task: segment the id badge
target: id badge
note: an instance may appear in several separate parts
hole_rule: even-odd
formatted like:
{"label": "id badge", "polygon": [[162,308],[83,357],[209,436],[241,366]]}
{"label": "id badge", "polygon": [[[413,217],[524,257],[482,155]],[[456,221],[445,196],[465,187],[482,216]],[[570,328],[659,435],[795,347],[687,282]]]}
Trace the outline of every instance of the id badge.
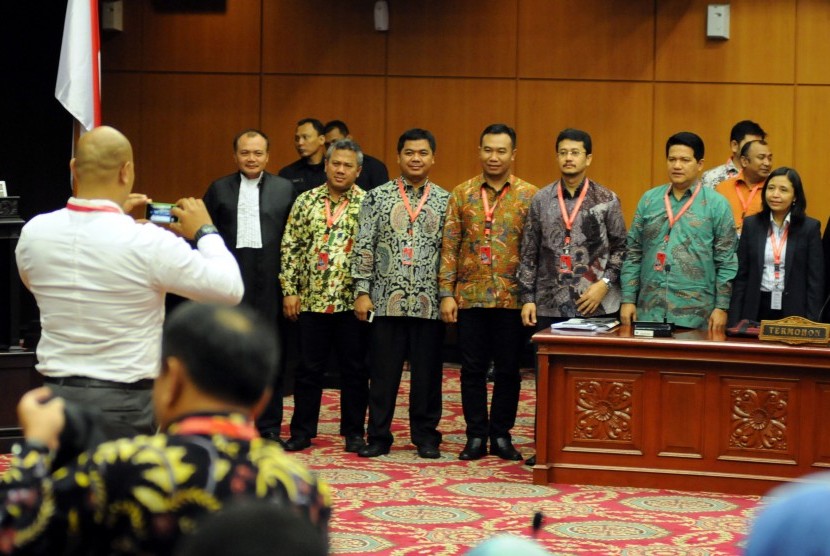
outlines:
{"label": "id badge", "polygon": [[404,246],[402,250],[402,264],[410,267],[413,263],[414,254],[412,246]]}
{"label": "id badge", "polygon": [[666,253],[662,251],[658,251],[656,255],[654,266],[654,271],[660,272],[664,270],[666,259]]}
{"label": "id badge", "polygon": [[782,310],[782,294],[783,294],[782,290],[775,288],[771,293],[771,300],[770,309],[775,310]]}
{"label": "id badge", "polygon": [[318,257],[316,267],[318,271],[324,271],[328,269],[329,263],[329,257],[328,253],[324,251],[318,252]]}
{"label": "id badge", "polygon": [[560,255],[559,269],[560,273],[570,273],[572,270],[572,257],[568,254]]}
{"label": "id badge", "polygon": [[479,250],[481,263],[485,265],[491,265],[492,261],[491,246],[489,245],[481,245]]}

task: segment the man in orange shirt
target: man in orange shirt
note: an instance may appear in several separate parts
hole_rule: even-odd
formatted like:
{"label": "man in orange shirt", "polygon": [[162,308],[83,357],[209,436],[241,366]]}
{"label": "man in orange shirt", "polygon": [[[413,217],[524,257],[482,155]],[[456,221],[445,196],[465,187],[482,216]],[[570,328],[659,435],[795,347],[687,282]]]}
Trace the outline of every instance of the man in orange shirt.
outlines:
{"label": "man in orange shirt", "polygon": [[716,191],[725,196],[729,202],[732,209],[737,234],[740,236],[744,218],[762,211],[761,190],[766,179],[772,170],[772,164],[773,154],[765,140],[754,140],[745,143],[741,150],[740,163],[742,169],[739,174],[722,182],[716,187]]}

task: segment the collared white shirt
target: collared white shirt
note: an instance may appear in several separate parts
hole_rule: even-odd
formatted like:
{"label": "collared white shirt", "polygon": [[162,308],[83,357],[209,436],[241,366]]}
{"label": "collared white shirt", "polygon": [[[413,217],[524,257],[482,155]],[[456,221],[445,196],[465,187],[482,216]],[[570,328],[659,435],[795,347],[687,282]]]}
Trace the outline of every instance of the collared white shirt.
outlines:
{"label": "collared white shirt", "polygon": [[238,265],[218,234],[209,234],[201,237],[196,251],[172,232],[152,224],[138,224],[114,203],[106,200],[85,200],[70,198],[66,208],[36,216],[23,227],[16,251],[17,264],[22,281],[37,299],[43,333],[37,348],[38,370],[45,375],[55,377],[76,376],[127,383],[157,376],[159,367],[165,292],[171,292],[196,300],[235,304],[240,301],[244,290]]}
{"label": "collared white shirt", "polygon": [[[761,281],[761,291],[766,292],[771,292],[777,289],[783,290],[785,282],[785,272],[786,242],[781,249],[781,254],[778,285],[776,289],[776,281],[774,275],[774,257],[771,239],[768,233],[767,235],[764,254],[764,264]],[[780,242],[784,230],[788,228],[790,224],[790,214],[788,213],[784,220],[783,226],[779,228],[770,214],[770,228],[776,236],[777,241]]]}
{"label": "collared white shirt", "polygon": [[262,237],[260,223],[259,196],[259,184],[262,177],[262,172],[256,179],[249,179],[244,174],[240,174],[241,178],[237,211],[237,248],[262,248]]}

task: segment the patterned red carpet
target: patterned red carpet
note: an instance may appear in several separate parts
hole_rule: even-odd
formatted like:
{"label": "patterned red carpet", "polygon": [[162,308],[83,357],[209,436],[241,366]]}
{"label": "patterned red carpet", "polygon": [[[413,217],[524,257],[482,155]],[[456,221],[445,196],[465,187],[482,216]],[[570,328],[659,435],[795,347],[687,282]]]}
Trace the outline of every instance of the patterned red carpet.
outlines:
{"label": "patterned red carpet", "polygon": [[[529,468],[520,463],[507,462],[492,456],[471,463],[456,459],[466,440],[460,398],[458,369],[446,369],[444,387],[444,414],[439,428],[445,436],[440,460],[420,460],[409,440],[407,421],[408,373],[404,376],[395,423],[396,442],[390,455],[367,459],[343,452],[342,440],[338,435],[339,391],[325,391],[319,433],[311,448],[296,455],[326,479],[333,488],[334,508],[331,541],[334,554],[405,555],[459,555],[497,532],[530,536],[533,513],[540,511],[546,516],[536,539],[554,554],[573,555],[674,556],[706,556],[739,554],[759,497],[570,485],[533,486]],[[518,422],[514,432],[514,444],[527,457],[533,454],[534,382],[532,372],[524,375]],[[292,398],[286,398],[286,424],[290,421]]]}
{"label": "patterned red carpet", "polygon": [[[345,453],[338,433],[339,391],[325,390],[319,434],[311,448],[296,455],[329,482],[333,489],[334,507],[331,540],[333,554],[358,554],[384,556],[437,555],[448,556],[464,554],[468,549],[498,532],[530,536],[533,513],[542,512],[545,517],[536,539],[555,555],[706,556],[740,554],[759,497],[571,485],[533,486],[529,468],[520,463],[507,462],[492,456],[471,463],[456,459],[466,440],[460,398],[458,369],[445,370],[442,458],[435,460],[419,459],[410,443],[406,418],[409,373],[404,374],[394,428],[396,442],[390,455],[368,459]],[[513,442],[526,457],[533,453],[534,382],[532,373],[526,373],[522,385],[522,398]],[[294,398],[286,398],[286,424],[290,421]],[[9,456],[0,456],[0,470],[5,469]]]}

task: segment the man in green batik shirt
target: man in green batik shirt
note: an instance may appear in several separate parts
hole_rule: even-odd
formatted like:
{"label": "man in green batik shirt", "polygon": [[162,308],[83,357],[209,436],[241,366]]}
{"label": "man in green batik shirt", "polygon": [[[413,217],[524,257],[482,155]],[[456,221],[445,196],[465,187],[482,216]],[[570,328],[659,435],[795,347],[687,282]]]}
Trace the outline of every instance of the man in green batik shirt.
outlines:
{"label": "man in green batik shirt", "polygon": [[648,190],[639,201],[627,239],[627,254],[621,272],[622,299],[621,322],[629,325],[635,320],[671,322],[680,327],[699,328],[707,326],[711,330],[721,332],[725,330],[733,280],[737,271],[737,237],[734,231],[734,220],[728,201],[719,193],[701,186],[699,178],[703,166],[704,144],[700,137],[691,132],[680,132],[670,137],[665,146],[670,183]]}
{"label": "man in green batik shirt", "polygon": [[352,312],[353,284],[351,269],[354,242],[358,227],[358,217],[365,192],[354,183],[362,168],[363,152],[353,140],[345,139],[332,143],[325,156],[326,183],[301,194],[293,205],[283,236],[281,249],[282,263],[280,279],[284,295],[283,312],[288,320],[299,321],[301,370],[297,373],[294,391],[295,407],[290,426],[290,437],[285,446],[287,451],[298,451],[309,447],[317,432],[324,375],[332,350],[336,352],[341,371],[341,417],[340,434],[344,437],[346,452],[357,452],[364,444],[364,429],[369,396],[368,373],[365,360],[368,325],[359,321]]}

